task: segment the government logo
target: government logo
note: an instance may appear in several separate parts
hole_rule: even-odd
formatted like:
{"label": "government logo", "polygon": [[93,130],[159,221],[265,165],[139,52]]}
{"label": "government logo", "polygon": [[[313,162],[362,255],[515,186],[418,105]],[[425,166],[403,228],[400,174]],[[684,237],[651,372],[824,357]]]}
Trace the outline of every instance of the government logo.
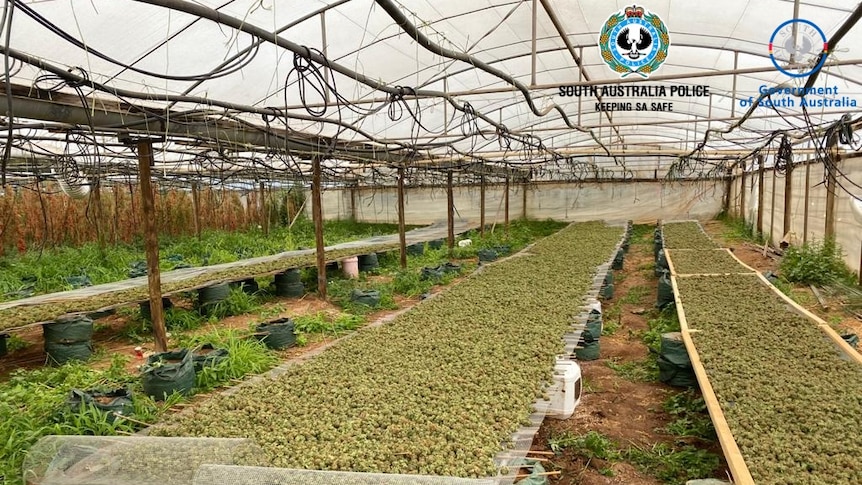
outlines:
{"label": "government logo", "polygon": [[647,78],[661,66],[667,57],[670,40],[666,26],[658,16],[637,5],[633,5],[610,16],[600,31],[599,45],[603,59],[610,69],[624,77],[634,74]]}
{"label": "government logo", "polygon": [[824,32],[813,22],[803,19],[792,19],[784,22],[775,29],[769,41],[769,55],[776,68],[787,76],[794,77],[807,77],[820,69],[826,60],[828,52],[828,44]]}

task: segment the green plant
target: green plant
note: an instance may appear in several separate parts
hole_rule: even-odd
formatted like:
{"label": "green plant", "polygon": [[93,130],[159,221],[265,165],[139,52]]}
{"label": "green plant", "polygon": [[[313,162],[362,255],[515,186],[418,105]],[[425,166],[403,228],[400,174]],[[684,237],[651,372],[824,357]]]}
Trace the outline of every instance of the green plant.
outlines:
{"label": "green plant", "polygon": [[719,456],[711,452],[688,445],[677,448],[665,443],[659,443],[649,447],[633,446],[624,451],[622,456],[628,461],[667,484],[674,485],[683,485],[689,480],[710,477],[718,469],[720,462]]}
{"label": "green plant", "polygon": [[260,299],[258,296],[245,293],[241,288],[231,288],[229,295],[225,300],[217,302],[208,307],[207,311],[210,318],[221,319],[230,316],[241,315],[256,311],[260,305]]}
{"label": "green plant", "polygon": [[617,446],[610,438],[596,431],[591,431],[583,435],[575,435],[568,431],[548,439],[548,445],[551,450],[556,453],[560,453],[565,450],[570,449],[590,459],[596,458],[604,460],[617,460],[621,456]]}
{"label": "green plant", "polygon": [[828,238],[823,241],[807,243],[800,246],[790,246],[785,251],[780,264],[780,270],[783,277],[791,283],[812,284],[820,286],[826,285],[839,281],[852,280],[852,274],[847,268],[843,259],[843,253],[839,245],[832,238]]}
{"label": "green plant", "polygon": [[645,333],[642,339],[644,343],[649,348],[653,350],[658,351],[660,347],[661,335],[665,333],[680,331],[680,325],[675,306],[669,306],[664,309],[655,317],[648,320],[648,329]]}
{"label": "green plant", "polygon": [[204,392],[217,387],[228,384],[233,380],[252,374],[259,374],[274,367],[278,361],[277,355],[257,339],[242,338],[234,331],[216,331],[207,335],[195,337],[199,341],[205,341],[212,344],[218,348],[225,348],[228,352],[227,358],[213,366],[204,367],[201,371],[196,373],[196,387],[199,392]]}
{"label": "green plant", "polygon": [[648,296],[650,292],[649,288],[642,286],[634,286],[629,288],[625,295],[620,298],[618,302],[621,305],[632,305],[641,304],[644,298]]}
{"label": "green plant", "polygon": [[641,361],[618,362],[616,359],[607,361],[606,365],[613,370],[621,377],[627,380],[635,382],[654,382],[658,380],[658,368],[655,359],[651,358]]}
{"label": "green plant", "polygon": [[715,440],[716,434],[707,410],[704,398],[692,390],[671,395],[663,404],[663,409],[675,419],[664,428],[667,432],[676,436],[685,437],[694,437],[710,441]]}
{"label": "green plant", "polygon": [[25,348],[30,344],[25,340],[17,335],[10,335],[6,343],[7,351],[14,352]]}
{"label": "green plant", "polygon": [[722,212],[716,219],[724,223],[725,228],[722,234],[723,238],[729,241],[749,241],[758,244],[764,244],[764,238],[757,234],[753,223],[748,223],[742,218],[734,217]]}

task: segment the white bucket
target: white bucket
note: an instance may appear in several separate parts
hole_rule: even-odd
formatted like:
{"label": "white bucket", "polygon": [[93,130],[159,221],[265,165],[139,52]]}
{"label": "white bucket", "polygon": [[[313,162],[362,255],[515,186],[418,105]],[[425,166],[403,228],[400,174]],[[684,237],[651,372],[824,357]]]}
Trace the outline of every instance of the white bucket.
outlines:
{"label": "white bucket", "polygon": [[564,420],[572,417],[578,404],[580,403],[582,391],[582,382],[581,369],[575,361],[560,359],[556,363],[554,371],[554,378],[559,389],[552,395],[547,417]]}
{"label": "white bucket", "polygon": [[341,261],[341,265],[344,276],[348,278],[359,278],[359,270],[358,257],[351,257],[345,259]]}
{"label": "white bucket", "polygon": [[470,239],[465,239],[457,242],[458,247],[466,247],[472,245],[472,240]]}

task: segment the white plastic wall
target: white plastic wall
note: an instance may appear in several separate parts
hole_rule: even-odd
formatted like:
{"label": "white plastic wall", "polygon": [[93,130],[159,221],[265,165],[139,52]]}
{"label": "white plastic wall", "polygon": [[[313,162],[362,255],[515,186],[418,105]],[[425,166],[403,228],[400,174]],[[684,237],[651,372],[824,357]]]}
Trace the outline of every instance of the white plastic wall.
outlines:
{"label": "white plastic wall", "polygon": [[[639,182],[586,182],[581,184],[555,183],[543,183],[526,186],[526,217],[533,219],[553,219],[567,221],[585,221],[592,220],[652,222],[658,219],[710,219],[721,211],[724,188],[722,182],[669,182],[643,181]],[[358,221],[397,223],[397,193],[394,188],[326,190],[322,195],[324,219],[350,218],[353,214]],[[425,224],[447,220],[446,188],[405,188],[405,211],[407,224]],[[455,186],[454,191],[455,218],[478,222],[480,218],[480,190],[478,186]],[[486,224],[504,223],[504,184],[486,186]],[[510,220],[516,220],[524,215],[524,185],[512,184],[510,188]],[[352,196],[356,201],[354,214],[351,201]]]}

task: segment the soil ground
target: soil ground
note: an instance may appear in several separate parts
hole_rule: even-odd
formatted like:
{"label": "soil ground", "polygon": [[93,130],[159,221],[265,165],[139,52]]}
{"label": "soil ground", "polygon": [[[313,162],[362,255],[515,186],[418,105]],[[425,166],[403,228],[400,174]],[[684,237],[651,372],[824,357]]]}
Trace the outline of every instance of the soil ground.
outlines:
{"label": "soil ground", "polygon": [[[681,390],[658,382],[635,382],[620,376],[607,364],[641,363],[649,357],[649,350],[642,340],[643,333],[648,331],[648,319],[656,314],[654,308],[657,296],[657,280],[655,276],[650,231],[643,239],[633,240],[622,271],[615,271],[615,297],[602,303],[606,329],[616,323],[618,329],[610,335],[603,335],[600,340],[601,359],[579,363],[584,377],[584,396],[573,417],[566,420],[546,419],[533,442],[532,450],[550,451],[549,440],[567,433],[578,436],[594,431],[608,437],[621,448],[633,446],[647,449],[658,443],[679,444],[681,440],[663,430],[673,419],[662,407],[665,400]],[[562,453],[550,456],[545,468],[561,474],[549,477],[553,485],[598,485],[602,484],[657,485],[663,482],[624,460],[607,461],[587,458],[572,449],[565,449]],[[718,443],[690,442],[721,455]],[[726,477],[723,462],[715,477]]]}

